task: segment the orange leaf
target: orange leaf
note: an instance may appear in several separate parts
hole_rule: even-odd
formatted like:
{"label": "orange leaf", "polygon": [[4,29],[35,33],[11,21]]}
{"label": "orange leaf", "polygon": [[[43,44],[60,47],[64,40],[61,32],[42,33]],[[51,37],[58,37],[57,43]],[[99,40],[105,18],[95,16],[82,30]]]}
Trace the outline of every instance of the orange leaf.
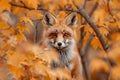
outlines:
{"label": "orange leaf", "polygon": [[0,21],[0,29],[4,29],[9,28],[8,24],[6,22],[2,21]]}
{"label": "orange leaf", "polygon": [[26,23],[30,23],[33,27],[34,25],[32,21],[31,21],[29,17],[21,17],[20,20],[21,23],[22,21]]}
{"label": "orange leaf", "polygon": [[28,27],[26,25],[22,24],[18,24],[17,27],[18,28],[20,33],[22,33],[26,30],[29,34],[30,32],[30,31]]}
{"label": "orange leaf", "polygon": [[103,27],[100,27],[99,29],[102,34],[102,35],[107,36],[109,34],[108,30]]}
{"label": "orange leaf", "polygon": [[10,7],[9,0],[0,0],[0,12],[4,11],[2,10],[6,10],[10,11],[11,5]]}
{"label": "orange leaf", "polygon": [[22,69],[16,66],[14,66],[9,64],[9,66],[8,64],[9,74],[13,74],[17,80],[24,74]]}
{"label": "orange leaf", "polygon": [[102,46],[98,38],[96,37],[92,39],[91,44],[92,45],[94,49],[101,48],[102,50]]}
{"label": "orange leaf", "polygon": [[25,38],[24,34],[17,34],[16,37],[18,42],[21,43],[22,41],[26,41],[26,36]]}

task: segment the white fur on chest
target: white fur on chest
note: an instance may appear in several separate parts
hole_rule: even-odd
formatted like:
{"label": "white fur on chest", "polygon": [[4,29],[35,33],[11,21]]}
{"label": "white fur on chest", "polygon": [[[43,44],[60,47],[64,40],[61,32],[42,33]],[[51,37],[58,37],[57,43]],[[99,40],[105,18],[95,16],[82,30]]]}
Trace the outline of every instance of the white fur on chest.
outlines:
{"label": "white fur on chest", "polygon": [[69,48],[64,50],[59,50],[59,57],[61,65],[64,67],[66,66],[67,67],[71,70],[72,70],[74,65],[71,63],[72,59],[75,57],[75,53],[74,53],[73,49]]}

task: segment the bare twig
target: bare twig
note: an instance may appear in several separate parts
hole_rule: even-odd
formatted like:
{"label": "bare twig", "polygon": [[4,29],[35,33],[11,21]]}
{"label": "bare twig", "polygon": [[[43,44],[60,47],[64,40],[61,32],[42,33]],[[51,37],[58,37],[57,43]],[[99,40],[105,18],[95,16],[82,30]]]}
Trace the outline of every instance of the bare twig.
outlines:
{"label": "bare twig", "polygon": [[6,50],[1,56],[0,54],[0,59],[2,59],[6,60],[5,56],[6,58],[7,54],[7,51],[9,50]]}
{"label": "bare twig", "polygon": [[110,0],[107,1],[107,6],[109,14],[112,16],[114,16],[110,8]]}
{"label": "bare twig", "polygon": [[12,5],[12,6],[24,8],[30,10],[34,10],[34,8],[30,8],[24,5],[17,4],[12,2],[9,3]]}
{"label": "bare twig", "polygon": [[85,35],[84,28],[83,26],[80,30],[80,37],[78,47],[79,45],[80,52],[82,48],[82,45],[84,38]]}
{"label": "bare twig", "polygon": [[85,9],[86,7],[87,0],[84,0],[83,8]]}
{"label": "bare twig", "polygon": [[113,18],[114,22],[116,22],[116,18],[115,20],[114,15],[111,10],[110,5],[110,0],[108,0],[107,3],[107,8],[109,13]]}
{"label": "bare twig", "polygon": [[89,13],[89,16],[92,16],[94,12],[97,8],[98,6],[98,2],[96,2],[93,7]]}
{"label": "bare twig", "polygon": [[10,5],[17,7],[26,8],[24,9],[33,10],[38,10],[47,11],[49,10],[41,7],[40,9],[40,7],[36,9],[34,8],[27,7],[26,5],[22,5],[14,3],[15,2],[10,2]]}
{"label": "bare twig", "polygon": [[[84,0],[83,8],[86,9],[87,0]],[[85,23],[85,21],[81,16],[81,24]],[[74,6],[75,4],[73,0]]]}
{"label": "bare twig", "polygon": [[[91,34],[90,35],[90,36],[86,43],[86,46],[83,48],[82,49],[80,52],[81,54],[80,53],[82,60],[82,62],[83,66],[86,79],[87,80],[91,80],[91,78],[88,68],[88,59],[86,58],[87,56],[88,51],[91,41],[94,36]],[[80,50],[80,49],[79,48],[79,50]]]}
{"label": "bare twig", "polygon": [[94,34],[93,36],[90,32],[90,35],[86,43],[86,45],[81,52],[81,56],[85,56],[87,52],[90,45],[91,41],[94,36]]}
{"label": "bare twig", "polygon": [[[91,17],[96,9],[97,9],[98,5],[98,2],[96,2],[89,13],[90,18]],[[86,21],[85,21],[81,24],[86,24]]]}
{"label": "bare twig", "polygon": [[38,30],[37,32],[38,23],[36,23],[35,28],[34,40],[34,44],[36,44],[37,40],[37,36]]}

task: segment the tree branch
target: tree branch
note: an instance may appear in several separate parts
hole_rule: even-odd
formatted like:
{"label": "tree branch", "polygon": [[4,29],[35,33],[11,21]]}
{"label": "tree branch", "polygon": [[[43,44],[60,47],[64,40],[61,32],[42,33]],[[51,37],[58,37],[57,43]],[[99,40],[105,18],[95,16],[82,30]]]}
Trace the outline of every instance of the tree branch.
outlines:
{"label": "tree branch", "polygon": [[109,14],[112,16],[114,16],[112,12],[111,13],[110,4],[110,0],[107,1],[107,6]]}
{"label": "tree branch", "polygon": [[13,2],[10,2],[10,5],[13,6],[23,8],[30,10],[40,10],[47,11],[49,10],[41,7],[40,7],[36,9],[34,8],[27,7],[27,6],[23,4],[24,5],[17,4]]}
{"label": "tree branch", "polygon": [[85,10],[86,6],[87,0],[84,0],[84,4],[83,7]]}
{"label": "tree branch", "polygon": [[79,45],[80,52],[82,48],[82,44],[84,39],[85,33],[84,28],[83,26],[80,30],[80,37],[78,47]]}
{"label": "tree branch", "polygon": [[78,9],[78,13],[82,15],[85,19],[95,32],[99,39],[102,45],[104,50],[107,51],[109,50],[109,47],[103,37],[99,30],[93,21],[89,16],[85,10],[83,9],[84,8],[79,5],[76,5],[79,10]]}
{"label": "tree branch", "polygon": [[[81,57],[83,66],[86,79],[87,80],[91,80],[91,78],[88,67],[88,61],[87,57],[86,59],[87,55],[91,41],[94,36],[91,34],[90,35],[90,36],[87,41],[85,47],[81,49],[83,50],[80,51],[81,54],[80,53]],[[80,50],[80,48],[78,49]],[[79,41],[79,43],[80,43],[80,42]]]}
{"label": "tree branch", "polygon": [[98,2],[96,2],[89,13],[89,16],[92,16],[94,12],[97,8],[98,6]]}
{"label": "tree branch", "polygon": [[[98,5],[98,2],[96,2],[89,13],[90,18],[91,17],[96,9],[97,9]],[[86,24],[86,21],[85,21],[81,24]]]}

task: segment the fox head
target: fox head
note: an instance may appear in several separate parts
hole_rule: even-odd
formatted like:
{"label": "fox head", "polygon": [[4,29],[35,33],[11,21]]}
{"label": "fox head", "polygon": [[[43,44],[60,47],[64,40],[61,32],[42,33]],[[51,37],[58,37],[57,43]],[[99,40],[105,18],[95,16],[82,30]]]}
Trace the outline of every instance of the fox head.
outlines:
{"label": "fox head", "polygon": [[56,15],[56,17],[50,13],[48,12],[47,11],[44,15],[43,19],[45,24],[44,33],[44,38],[46,39],[44,39],[46,43],[47,46],[50,47],[57,49],[63,49],[68,48],[74,45],[75,43],[76,33],[75,29],[76,31],[77,19],[77,13],[73,12],[68,15],[67,16],[63,18],[58,18]]}

